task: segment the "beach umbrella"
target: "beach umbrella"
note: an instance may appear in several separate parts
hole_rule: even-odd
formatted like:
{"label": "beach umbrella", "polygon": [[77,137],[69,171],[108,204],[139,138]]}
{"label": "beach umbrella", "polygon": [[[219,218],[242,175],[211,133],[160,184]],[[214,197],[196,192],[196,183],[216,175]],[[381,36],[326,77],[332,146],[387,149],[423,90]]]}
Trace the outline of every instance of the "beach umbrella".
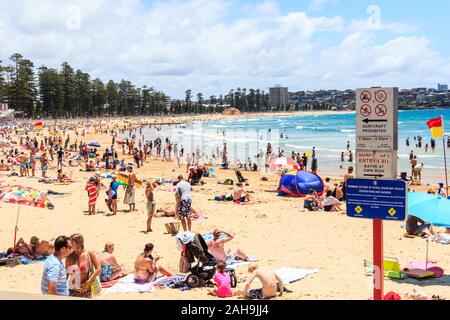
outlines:
{"label": "beach umbrella", "polygon": [[6,203],[17,204],[18,209],[17,213],[15,229],[13,249],[15,254],[15,249],[18,227],[18,223],[20,212],[20,206],[24,205],[41,208],[54,209],[54,205],[49,201],[45,193],[43,193],[35,189],[28,187],[18,185],[16,186],[8,186],[0,187],[0,200]]}
{"label": "beach umbrella", "polygon": [[[419,218],[425,221],[430,223],[435,226],[446,227],[450,228],[450,200],[437,195],[421,193],[417,192],[408,192],[408,214]],[[428,270],[428,250],[429,240],[427,237],[426,262],[425,270]]]}
{"label": "beach umbrella", "polygon": [[282,169],[295,170],[299,170],[300,168],[297,162],[295,162],[292,158],[280,157],[282,158],[277,158],[272,160],[270,164],[270,167],[273,168]]}
{"label": "beach umbrella", "polygon": [[436,226],[443,227],[450,227],[450,200],[444,198],[440,196],[435,195],[416,192],[408,192],[408,214],[415,216]]}
{"label": "beach umbrella", "polygon": [[88,146],[95,147],[101,147],[100,143],[96,142],[92,142],[88,144]]}

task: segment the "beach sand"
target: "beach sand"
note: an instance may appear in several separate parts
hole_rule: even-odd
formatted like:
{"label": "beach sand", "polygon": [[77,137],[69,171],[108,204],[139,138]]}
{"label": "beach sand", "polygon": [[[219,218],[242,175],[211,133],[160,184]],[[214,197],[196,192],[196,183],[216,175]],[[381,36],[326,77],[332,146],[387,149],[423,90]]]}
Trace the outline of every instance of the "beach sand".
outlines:
{"label": "beach sand", "polygon": [[[214,197],[230,191],[233,187],[216,184],[227,178],[236,179],[233,171],[215,168],[219,178],[205,178],[206,184],[202,186],[194,186],[193,207],[206,215],[206,219],[193,222],[193,231],[203,234],[217,228],[237,235],[225,248],[241,248],[246,254],[257,257],[259,265],[276,269],[282,267],[319,269],[318,273],[286,286],[294,292],[277,299],[295,300],[300,299],[367,299],[372,295],[371,278],[364,275],[363,261],[372,257],[372,221],[349,218],[341,213],[301,212],[303,200],[279,197],[273,192],[263,190],[276,190],[279,176],[262,174],[257,172],[243,172],[250,184],[246,189],[254,192],[252,197],[264,203],[245,206],[228,203],[211,201]],[[70,193],[63,196],[49,196],[56,208],[52,211],[24,206],[20,208],[19,230],[18,235],[28,241],[34,234],[41,239],[50,240],[60,235],[83,234],[85,238],[85,245],[88,250],[101,251],[106,241],[115,243],[115,257],[129,269],[133,270],[134,261],[146,243],[151,242],[155,245],[154,253],[161,256],[160,264],[177,274],[180,254],[176,249],[174,237],[166,233],[164,223],[173,222],[174,218],[153,218],[153,233],[144,234],[146,220],[144,187],[136,192],[137,212],[125,213],[129,206],[123,204],[124,191],[119,187],[119,214],[113,217],[106,216],[108,210],[104,202],[106,192],[101,191],[96,208],[105,212],[94,216],[87,216],[87,195],[84,189],[87,179],[92,173],[81,172],[76,168],[65,168],[64,172],[77,181],[69,185],[55,185],[39,183],[37,178],[0,176],[1,185],[19,184],[37,188],[45,192],[49,190]],[[384,222],[384,256],[397,257],[402,265],[411,260],[425,260],[427,242],[420,238],[410,240],[403,237],[402,222]],[[40,287],[43,263],[10,267],[0,267],[0,291],[35,294],[40,292]],[[104,294],[96,299],[218,299],[207,294],[206,287],[187,291],[165,288],[149,293],[134,293]],[[415,280],[385,281],[385,292],[393,291],[403,294],[417,287],[429,295],[449,296],[450,276],[445,274],[443,278],[420,282]],[[135,170],[139,179],[155,179],[163,176],[166,180],[175,179],[181,173],[185,174],[186,167],[179,169],[175,162],[164,162],[159,159],[152,158],[147,160],[143,168]],[[0,203],[0,252],[12,246],[17,209],[17,205]],[[446,245],[429,242],[429,257],[445,270],[450,268],[450,258]],[[159,189],[155,193],[157,208],[174,206],[174,192]],[[91,131],[83,141],[97,140],[104,145],[109,145],[112,137]],[[184,122],[193,118],[180,117],[169,119],[159,118],[160,122]],[[248,277],[247,267],[237,268],[238,278]],[[194,119],[200,121],[224,117],[202,116]],[[57,177],[54,168],[48,171],[48,177]],[[267,176],[270,181],[262,182],[261,176]],[[245,283],[239,283],[238,288],[243,289]],[[417,190],[426,191],[427,187],[421,187]],[[256,117],[252,114],[238,117]],[[109,184],[109,179],[104,179],[104,184]],[[40,176],[39,168],[36,172]],[[140,124],[146,121],[141,119]]]}

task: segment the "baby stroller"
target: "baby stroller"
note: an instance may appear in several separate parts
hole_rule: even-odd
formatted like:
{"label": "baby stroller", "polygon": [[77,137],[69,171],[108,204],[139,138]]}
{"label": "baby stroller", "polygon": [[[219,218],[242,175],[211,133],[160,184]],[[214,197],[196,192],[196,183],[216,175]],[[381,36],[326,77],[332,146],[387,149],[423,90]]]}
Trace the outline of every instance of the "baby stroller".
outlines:
{"label": "baby stroller", "polygon": [[[217,262],[213,255],[208,250],[207,244],[201,235],[189,232],[179,233],[177,237],[177,243],[178,245],[182,244],[183,250],[188,261],[191,265],[190,270],[190,274],[187,276],[185,281],[187,286],[194,288],[204,286],[213,286],[213,282],[210,280],[215,276]],[[234,269],[227,268],[224,270],[230,274],[231,283],[231,287],[235,288],[237,285],[237,278]],[[197,262],[193,267],[192,264],[197,258]]]}

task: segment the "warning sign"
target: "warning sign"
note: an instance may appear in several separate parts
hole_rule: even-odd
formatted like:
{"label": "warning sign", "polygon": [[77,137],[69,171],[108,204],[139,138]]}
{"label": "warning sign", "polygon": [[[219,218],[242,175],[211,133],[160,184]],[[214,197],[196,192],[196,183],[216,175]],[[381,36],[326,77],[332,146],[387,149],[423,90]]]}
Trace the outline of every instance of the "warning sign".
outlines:
{"label": "warning sign", "polygon": [[380,90],[375,92],[375,97],[376,101],[380,103],[384,103],[387,99],[388,95],[386,91],[384,90]]}
{"label": "warning sign", "polygon": [[368,91],[362,91],[360,94],[360,99],[362,103],[367,103],[371,102],[372,98],[372,94]]}
{"label": "warning sign", "polygon": [[397,136],[398,126],[397,116],[398,102],[398,88],[373,88],[369,89],[358,89],[356,96],[357,103],[356,110],[360,110],[356,114],[356,129],[357,149],[364,150],[379,151],[398,150],[398,140]]}
{"label": "warning sign", "polygon": [[360,112],[363,117],[367,117],[371,115],[372,111],[371,107],[369,106],[371,105],[366,104],[364,105],[360,108]]}
{"label": "warning sign", "polygon": [[356,177],[363,179],[396,179],[396,167],[397,163],[396,152],[389,152],[367,151],[356,151]]}
{"label": "warning sign", "polygon": [[376,180],[356,179],[349,179],[347,182],[347,216],[357,218],[378,219],[394,221],[403,221],[406,215],[407,201],[406,195],[407,191],[406,183],[402,181]]}
{"label": "warning sign", "polygon": [[387,112],[387,107],[385,105],[381,104],[379,105],[377,105],[375,109],[375,112],[377,116],[382,117],[386,116]]}

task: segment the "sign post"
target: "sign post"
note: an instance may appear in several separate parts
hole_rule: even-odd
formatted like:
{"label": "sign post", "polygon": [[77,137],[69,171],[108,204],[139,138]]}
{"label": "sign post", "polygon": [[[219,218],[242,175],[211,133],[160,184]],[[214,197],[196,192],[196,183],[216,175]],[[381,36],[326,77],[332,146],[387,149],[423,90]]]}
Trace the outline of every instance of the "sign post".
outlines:
{"label": "sign post", "polygon": [[399,181],[400,185],[389,185],[390,180],[397,180],[398,124],[398,88],[380,88],[360,89],[356,90],[356,180],[348,180],[347,193],[347,215],[351,217],[373,219],[374,300],[383,300],[384,283],[383,252],[383,220],[404,220],[406,209],[406,183]]}

